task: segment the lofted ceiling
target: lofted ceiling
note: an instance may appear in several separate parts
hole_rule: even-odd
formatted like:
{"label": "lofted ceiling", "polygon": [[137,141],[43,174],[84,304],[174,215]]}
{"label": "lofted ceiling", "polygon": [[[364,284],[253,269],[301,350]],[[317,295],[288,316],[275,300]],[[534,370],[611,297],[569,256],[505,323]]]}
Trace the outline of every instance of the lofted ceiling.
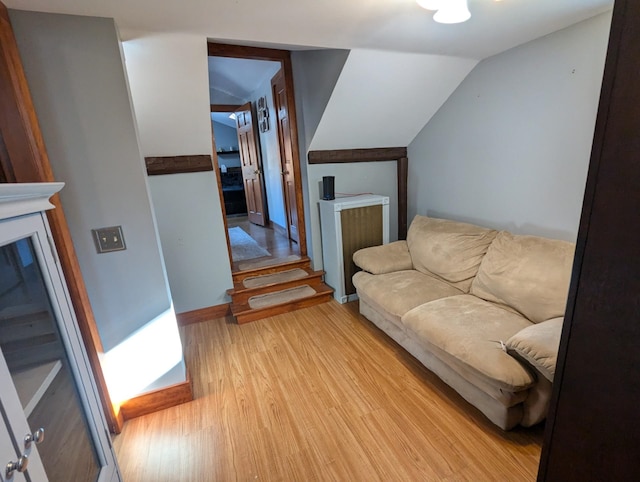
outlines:
{"label": "lofted ceiling", "polygon": [[[9,8],[114,18],[124,40],[161,33],[186,33],[221,42],[298,50],[325,49],[344,49],[350,52],[316,129],[311,145],[315,149],[349,148],[408,145],[475,65],[481,60],[612,9],[613,0],[468,0],[472,18],[463,24],[445,25],[432,21],[433,13],[423,9],[412,0],[181,0],[2,0]],[[209,58],[211,103],[220,104],[242,104],[263,80],[274,75],[279,66],[257,61],[222,58]],[[359,112],[359,123],[348,123],[354,110]]]}
{"label": "lofted ceiling", "polygon": [[432,13],[421,8],[412,0],[264,0],[11,0],[3,0],[8,8],[114,18],[125,40],[137,31],[156,32],[184,32],[237,43],[280,45],[290,48],[313,48],[370,49],[457,56],[479,60],[506,50],[611,9],[614,0],[468,0],[472,18],[466,23],[454,25],[437,24],[432,19]]}
{"label": "lofted ceiling", "polygon": [[208,65],[212,103],[219,103],[214,100],[216,97],[215,93],[221,93],[234,98],[238,99],[238,103],[243,103],[249,100],[256,100],[248,98],[265,80],[270,79],[277,73],[280,68],[280,62],[220,57],[208,57]]}

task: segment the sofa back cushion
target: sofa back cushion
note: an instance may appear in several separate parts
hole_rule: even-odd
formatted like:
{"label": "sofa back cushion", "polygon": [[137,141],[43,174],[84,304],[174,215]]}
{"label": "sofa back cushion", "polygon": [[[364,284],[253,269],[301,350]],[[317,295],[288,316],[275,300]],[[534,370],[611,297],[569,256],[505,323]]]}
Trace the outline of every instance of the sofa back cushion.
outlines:
{"label": "sofa back cushion", "polygon": [[565,308],[573,261],[575,245],[572,243],[533,236],[517,235],[502,231],[496,237],[483,259],[476,277],[473,281],[470,293],[483,299],[506,305],[516,310],[535,323],[564,315]]}
{"label": "sofa back cushion", "polygon": [[475,225],[448,220],[427,217],[417,215],[412,222],[407,237],[408,246],[414,268],[422,273],[434,275],[445,280],[464,292],[468,292],[472,281],[489,246],[497,234],[497,231]]}

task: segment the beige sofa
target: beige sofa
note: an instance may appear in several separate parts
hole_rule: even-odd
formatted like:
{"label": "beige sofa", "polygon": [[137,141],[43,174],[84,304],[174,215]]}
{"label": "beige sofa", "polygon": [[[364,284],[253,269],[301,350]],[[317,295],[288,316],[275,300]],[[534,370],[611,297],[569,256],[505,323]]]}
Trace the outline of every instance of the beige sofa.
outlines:
{"label": "beige sofa", "polygon": [[416,216],[411,225],[406,240],[360,250],[353,255],[354,263],[363,270],[354,275],[353,281],[358,293],[361,313],[375,324],[501,428],[507,430],[517,425],[531,426],[543,420],[547,415],[575,246],[568,242],[493,230],[469,224],[420,216]]}

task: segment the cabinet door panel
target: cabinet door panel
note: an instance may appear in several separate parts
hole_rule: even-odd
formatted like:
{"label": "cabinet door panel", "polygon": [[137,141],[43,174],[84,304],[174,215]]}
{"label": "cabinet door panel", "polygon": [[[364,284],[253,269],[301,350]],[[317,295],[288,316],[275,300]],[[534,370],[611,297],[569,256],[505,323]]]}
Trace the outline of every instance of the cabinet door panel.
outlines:
{"label": "cabinet door panel", "polygon": [[[108,448],[104,420],[100,418],[99,406],[68,300],[41,216],[13,220],[10,224],[0,223],[4,233],[16,232],[0,240],[0,260],[7,260],[0,274],[20,281],[0,296],[0,380],[8,380],[0,398],[6,410],[7,423],[15,445],[29,456],[28,474],[33,481],[92,481],[109,480],[115,468],[115,460]],[[44,440],[39,444],[25,442],[25,436],[34,435],[40,428],[44,428]]]}
{"label": "cabinet door panel", "polygon": [[[9,462],[16,462],[19,456],[17,454],[11,437],[3,419],[5,417],[0,417],[0,482],[25,482],[26,479],[23,473],[15,472],[10,479],[6,479],[6,467]],[[4,413],[2,406],[0,406],[0,411]]]}

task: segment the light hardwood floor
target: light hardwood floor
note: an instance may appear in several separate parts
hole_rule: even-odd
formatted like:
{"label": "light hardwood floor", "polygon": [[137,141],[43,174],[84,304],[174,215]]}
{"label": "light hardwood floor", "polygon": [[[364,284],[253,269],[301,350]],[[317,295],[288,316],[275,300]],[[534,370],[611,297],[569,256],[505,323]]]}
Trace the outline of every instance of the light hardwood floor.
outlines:
{"label": "light hardwood floor", "polygon": [[234,216],[227,218],[228,227],[231,228],[236,226],[240,227],[247,233],[262,247],[271,253],[271,258],[285,258],[291,255],[300,255],[298,244],[289,240],[286,236],[278,232],[271,227],[263,227],[250,223],[247,216]]}
{"label": "light hardwood floor", "polygon": [[535,480],[543,432],[542,426],[503,433],[357,312],[357,301],[344,306],[332,302],[239,326],[227,318],[182,327],[186,361],[192,376],[195,401],[127,422],[121,435],[116,437],[115,446],[124,479],[129,482],[262,480],[267,481],[522,481]]}

